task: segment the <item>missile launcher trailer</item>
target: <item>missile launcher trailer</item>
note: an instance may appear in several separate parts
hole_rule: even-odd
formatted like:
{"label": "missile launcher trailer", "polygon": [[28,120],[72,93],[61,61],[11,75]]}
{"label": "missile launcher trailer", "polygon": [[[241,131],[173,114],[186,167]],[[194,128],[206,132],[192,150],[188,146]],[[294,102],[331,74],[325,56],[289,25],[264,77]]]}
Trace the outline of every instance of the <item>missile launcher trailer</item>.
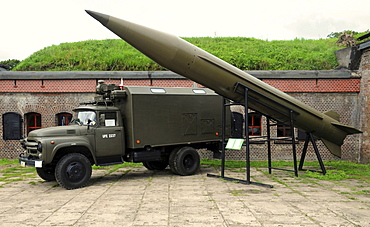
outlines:
{"label": "missile launcher trailer", "polygon": [[207,88],[173,88],[141,87],[127,86],[122,90],[116,85],[100,83],[97,87],[95,101],[83,104],[74,110],[75,114],[74,119],[70,125],[47,128],[31,131],[22,142],[25,152],[20,154],[19,160],[22,166],[35,166],[40,177],[48,181],[56,180],[63,187],[67,189],[74,189],[84,186],[90,178],[92,170],[91,166],[95,164],[99,166],[110,165],[126,162],[141,162],[150,170],[163,170],[169,165],[172,172],[181,175],[191,175],[198,171],[200,163],[199,155],[196,150],[202,148],[218,152],[221,147],[222,107],[223,98]]}

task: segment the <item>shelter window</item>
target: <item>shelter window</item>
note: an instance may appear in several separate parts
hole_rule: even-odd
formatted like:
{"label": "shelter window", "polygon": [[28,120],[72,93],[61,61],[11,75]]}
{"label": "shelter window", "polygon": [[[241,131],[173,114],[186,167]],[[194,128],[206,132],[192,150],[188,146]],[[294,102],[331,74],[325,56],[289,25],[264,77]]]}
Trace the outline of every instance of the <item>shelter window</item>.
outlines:
{"label": "shelter window", "polygon": [[41,114],[37,113],[28,113],[25,118],[27,119],[26,124],[27,122],[26,128],[27,134],[31,131],[42,128],[41,127]]}
{"label": "shelter window", "polygon": [[57,120],[57,125],[60,126],[69,125],[69,122],[70,124],[72,118],[72,114],[68,113],[58,113],[60,114],[56,114]]}
{"label": "shelter window", "polygon": [[150,88],[151,92],[154,93],[166,93],[166,90],[163,88]]}
{"label": "shelter window", "polygon": [[262,115],[258,113],[249,113],[248,116],[248,120],[249,136],[260,136],[261,134],[262,119]]}
{"label": "shelter window", "polygon": [[193,89],[193,93],[198,94],[206,94],[206,91],[203,89]]}

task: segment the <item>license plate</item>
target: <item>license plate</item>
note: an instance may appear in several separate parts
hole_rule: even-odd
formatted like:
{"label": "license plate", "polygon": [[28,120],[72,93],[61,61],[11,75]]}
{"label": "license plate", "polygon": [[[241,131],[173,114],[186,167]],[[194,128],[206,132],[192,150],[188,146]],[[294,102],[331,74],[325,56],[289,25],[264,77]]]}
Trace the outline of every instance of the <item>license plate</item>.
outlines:
{"label": "license plate", "polygon": [[42,161],[35,161],[35,167],[38,168],[42,168]]}
{"label": "license plate", "polygon": [[21,161],[20,164],[22,167],[26,167],[26,163],[23,161]]}

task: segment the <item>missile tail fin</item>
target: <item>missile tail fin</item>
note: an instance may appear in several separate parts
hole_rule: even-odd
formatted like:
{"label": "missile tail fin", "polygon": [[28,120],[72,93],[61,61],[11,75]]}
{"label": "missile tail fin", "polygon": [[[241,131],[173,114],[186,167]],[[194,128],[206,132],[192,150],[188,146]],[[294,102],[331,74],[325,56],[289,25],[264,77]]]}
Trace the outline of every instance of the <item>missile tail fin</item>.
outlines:
{"label": "missile tail fin", "polygon": [[328,110],[330,111],[324,112],[324,114],[338,121],[340,121],[340,115],[336,112],[332,110]]}
{"label": "missile tail fin", "polygon": [[321,139],[324,144],[332,154],[340,158],[341,156],[341,146],[333,143],[327,140],[323,139]]}
{"label": "missile tail fin", "polygon": [[348,134],[354,134],[361,133],[363,132],[355,128],[345,125],[335,122],[332,122],[332,125],[336,126],[338,128],[343,131],[344,131]]}

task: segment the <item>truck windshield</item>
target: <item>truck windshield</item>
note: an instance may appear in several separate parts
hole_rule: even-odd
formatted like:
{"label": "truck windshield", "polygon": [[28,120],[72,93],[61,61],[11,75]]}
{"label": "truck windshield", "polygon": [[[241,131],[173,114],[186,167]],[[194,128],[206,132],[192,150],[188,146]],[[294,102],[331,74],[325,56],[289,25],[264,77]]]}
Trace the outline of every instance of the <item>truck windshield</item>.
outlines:
{"label": "truck windshield", "polygon": [[77,111],[77,116],[74,121],[76,124],[83,125],[88,125],[88,124],[92,125],[96,125],[96,113],[92,111],[79,111],[78,113]]}

